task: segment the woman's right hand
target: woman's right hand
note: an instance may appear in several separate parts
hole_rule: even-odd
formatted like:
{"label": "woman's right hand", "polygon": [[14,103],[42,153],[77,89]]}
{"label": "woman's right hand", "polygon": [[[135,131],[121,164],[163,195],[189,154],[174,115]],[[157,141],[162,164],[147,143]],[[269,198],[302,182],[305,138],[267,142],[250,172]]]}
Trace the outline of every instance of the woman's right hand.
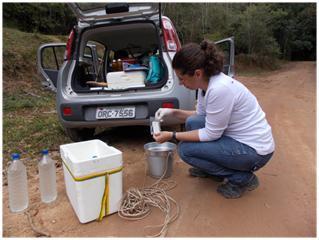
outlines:
{"label": "woman's right hand", "polygon": [[155,119],[161,121],[161,122],[163,121],[163,117],[165,116],[169,116],[173,115],[175,109],[167,108],[160,108],[156,111],[155,115]]}
{"label": "woman's right hand", "polygon": [[153,137],[155,141],[159,143],[163,143],[168,141],[172,139],[172,134],[174,133],[166,131],[162,131],[158,133],[155,133],[153,136]]}

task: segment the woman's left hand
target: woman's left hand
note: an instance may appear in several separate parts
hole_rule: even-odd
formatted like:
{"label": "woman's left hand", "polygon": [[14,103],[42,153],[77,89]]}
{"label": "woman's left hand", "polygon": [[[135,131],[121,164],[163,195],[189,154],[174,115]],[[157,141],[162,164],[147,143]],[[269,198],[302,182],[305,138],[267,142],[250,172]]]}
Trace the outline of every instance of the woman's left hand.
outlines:
{"label": "woman's left hand", "polygon": [[162,131],[158,133],[153,135],[153,139],[154,138],[156,142],[161,143],[167,142],[168,141],[172,139],[172,137],[173,133],[171,132],[166,131]]}

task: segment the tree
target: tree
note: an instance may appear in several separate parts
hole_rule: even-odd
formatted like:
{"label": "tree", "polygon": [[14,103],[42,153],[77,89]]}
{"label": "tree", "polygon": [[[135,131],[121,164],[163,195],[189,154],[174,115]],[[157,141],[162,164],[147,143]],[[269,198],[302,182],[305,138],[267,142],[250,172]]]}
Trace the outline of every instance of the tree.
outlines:
{"label": "tree", "polygon": [[250,4],[247,8],[241,15],[239,15],[237,23],[233,26],[236,40],[236,44],[240,46],[239,51],[251,55],[258,55],[272,57],[277,57],[280,52],[279,46],[274,37],[273,38],[272,27],[271,22],[272,16],[271,12],[269,8],[266,4]]}
{"label": "tree", "polygon": [[75,18],[72,13],[72,12],[66,4],[58,3],[3,3],[3,18],[4,26],[15,27],[23,31],[30,32],[39,32],[49,34],[68,34],[73,25],[76,23]]}

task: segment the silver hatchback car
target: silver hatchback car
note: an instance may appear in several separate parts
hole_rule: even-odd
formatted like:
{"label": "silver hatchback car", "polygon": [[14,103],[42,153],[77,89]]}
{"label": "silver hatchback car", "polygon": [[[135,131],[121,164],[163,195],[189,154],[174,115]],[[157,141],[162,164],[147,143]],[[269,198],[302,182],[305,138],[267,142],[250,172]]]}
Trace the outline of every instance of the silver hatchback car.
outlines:
{"label": "silver hatchback car", "polygon": [[[37,57],[38,72],[42,76],[44,85],[56,93],[56,103],[59,119],[66,132],[73,141],[81,141],[93,137],[95,128],[99,126],[105,127],[137,125],[150,125],[150,119],[159,108],[179,108],[187,110],[195,109],[196,93],[181,86],[172,68],[171,63],[175,53],[180,49],[181,45],[174,26],[169,18],[161,15],[160,3],[68,3],[77,17],[78,23],[73,28],[66,43],[50,43],[39,46]],[[217,42],[225,54],[225,60],[224,73],[233,76],[234,56],[234,42],[232,37]],[[165,123],[166,125],[181,124],[177,120],[169,119]]]}

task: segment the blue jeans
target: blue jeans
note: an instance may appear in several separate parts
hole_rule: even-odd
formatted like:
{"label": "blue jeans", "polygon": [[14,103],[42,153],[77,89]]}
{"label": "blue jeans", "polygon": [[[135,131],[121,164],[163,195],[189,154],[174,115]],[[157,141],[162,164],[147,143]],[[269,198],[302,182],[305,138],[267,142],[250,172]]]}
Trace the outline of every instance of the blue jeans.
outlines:
{"label": "blue jeans", "polygon": [[[230,137],[222,135],[222,137],[216,140],[207,142],[179,142],[178,152],[182,160],[191,165],[209,174],[227,178],[230,183],[241,186],[247,184],[253,176],[253,172],[256,171],[262,167],[269,161],[273,154],[273,153],[266,155],[260,155],[251,147],[235,140]],[[186,130],[189,131],[202,128],[205,126],[205,116],[194,115],[187,118],[186,123]]]}

